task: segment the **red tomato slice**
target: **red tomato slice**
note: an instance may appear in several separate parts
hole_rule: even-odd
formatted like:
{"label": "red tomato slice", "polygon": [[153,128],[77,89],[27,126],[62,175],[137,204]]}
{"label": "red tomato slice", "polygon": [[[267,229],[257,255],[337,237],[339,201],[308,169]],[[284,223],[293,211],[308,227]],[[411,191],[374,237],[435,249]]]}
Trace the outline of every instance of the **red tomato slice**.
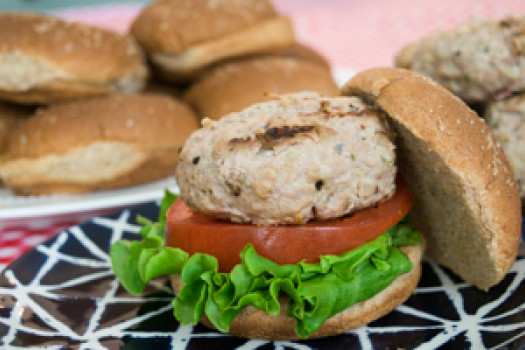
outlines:
{"label": "red tomato slice", "polygon": [[397,189],[394,196],[372,208],[362,210],[349,217],[337,220],[321,221],[313,221],[303,225],[260,226],[219,221],[191,211],[179,197],[167,212],[167,223],[166,242],[168,246],[180,248],[191,255],[198,252],[209,254],[218,258],[220,272],[229,272],[236,264],[240,263],[240,253],[248,243],[252,243],[258,254],[279,264],[294,264],[304,259],[308,262],[318,262],[320,255],[331,254],[338,255],[357,247],[376,238],[400,220],[406,215],[413,203],[413,198],[404,180],[399,176],[397,182]]}

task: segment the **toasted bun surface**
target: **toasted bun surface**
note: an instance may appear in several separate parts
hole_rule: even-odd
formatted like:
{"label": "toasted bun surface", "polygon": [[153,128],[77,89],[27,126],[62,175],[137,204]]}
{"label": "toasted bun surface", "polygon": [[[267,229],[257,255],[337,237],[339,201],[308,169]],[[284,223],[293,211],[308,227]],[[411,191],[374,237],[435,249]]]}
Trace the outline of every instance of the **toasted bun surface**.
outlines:
{"label": "toasted bun surface", "polygon": [[343,95],[358,95],[387,112],[398,137],[397,143],[399,167],[417,200],[411,212],[412,223],[426,238],[430,255],[438,262],[450,268],[468,282],[482,289],[486,289],[498,283],[505,275],[515,261],[519,244],[521,228],[521,205],[516,182],[501,147],[483,121],[461,101],[439,85],[413,72],[392,68],[378,68],[359,73],[342,88]]}
{"label": "toasted bun surface", "polygon": [[238,112],[255,103],[269,100],[273,97],[267,95],[283,94],[304,91],[314,91],[326,96],[333,96],[338,94],[338,88],[329,70],[325,67],[309,61],[290,57],[261,57],[232,62],[219,66],[190,87],[184,98],[197,112],[200,117],[207,117],[213,119],[218,119],[224,115],[233,112]]}
{"label": "toasted bun surface", "polygon": [[0,175],[14,192],[20,194],[38,194],[64,192],[84,192],[96,189],[111,188],[140,183],[166,177],[174,173],[178,158],[173,156],[186,139],[198,126],[197,118],[191,110],[183,103],[164,95],[147,94],[126,96],[120,95],[80,100],[54,105],[37,111],[35,115],[23,122],[19,126],[9,137],[7,152],[8,160],[0,166]]}
{"label": "toasted bun surface", "polygon": [[78,23],[68,22],[48,16],[29,13],[8,12],[0,14],[0,58],[2,62],[0,69],[0,97],[20,103],[48,103],[72,98],[120,92],[133,93],[142,89],[147,75],[147,71],[143,58],[142,50],[131,36],[118,34],[110,31]]}
{"label": "toasted bun surface", "polygon": [[[377,319],[393,310],[410,296],[417,285],[421,274],[421,260],[424,249],[423,245],[404,246],[400,249],[409,257],[414,266],[411,271],[398,277],[388,287],[371,298],[346,309],[326,320],[323,324],[310,338],[318,338],[336,335],[352,329],[358,328]],[[245,307],[233,320],[230,327],[229,333],[236,336],[246,338],[280,340],[290,340],[299,339],[294,330],[295,320],[287,316],[288,302],[287,298],[281,298],[281,315],[273,316],[252,306]],[[177,293],[182,289],[183,284],[179,275],[171,275],[171,282],[174,289]],[[215,328],[205,315],[200,321],[208,327]]]}

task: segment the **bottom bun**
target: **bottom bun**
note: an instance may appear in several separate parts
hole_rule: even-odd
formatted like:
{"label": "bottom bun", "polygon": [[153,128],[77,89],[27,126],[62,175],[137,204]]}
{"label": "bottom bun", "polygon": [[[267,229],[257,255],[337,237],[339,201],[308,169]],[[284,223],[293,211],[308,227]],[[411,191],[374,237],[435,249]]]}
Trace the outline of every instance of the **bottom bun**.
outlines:
{"label": "bottom bun", "polygon": [[[419,281],[421,273],[421,260],[424,249],[424,245],[413,245],[400,248],[409,258],[414,267],[411,271],[398,277],[386,288],[371,298],[354,305],[331,317],[313,334],[308,338],[317,338],[331,336],[343,333],[350,330],[358,328],[373,321],[390,312],[409,298]],[[245,307],[234,319],[231,324],[229,334],[245,338],[278,340],[295,340],[300,339],[294,331],[295,320],[287,316],[288,308],[288,298],[284,296],[280,299],[281,309],[280,315],[274,316],[252,306]],[[171,275],[171,282],[174,289],[177,293],[182,289],[183,285],[180,275]],[[199,322],[210,328],[215,328],[206,316],[203,316]]]}

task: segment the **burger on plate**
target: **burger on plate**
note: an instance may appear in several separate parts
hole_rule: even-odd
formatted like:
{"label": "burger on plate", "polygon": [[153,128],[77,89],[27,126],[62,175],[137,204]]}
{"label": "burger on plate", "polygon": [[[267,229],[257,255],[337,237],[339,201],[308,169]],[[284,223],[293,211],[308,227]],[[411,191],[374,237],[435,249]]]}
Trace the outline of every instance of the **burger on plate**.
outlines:
{"label": "burger on plate", "polygon": [[182,323],[203,324],[240,337],[272,339],[300,339],[335,335],[368,323],[391,311],[409,297],[417,284],[421,273],[420,261],[426,244],[429,255],[481,289],[488,289],[503,278],[515,260],[519,243],[521,219],[520,201],[515,180],[500,147],[484,123],[461,101],[433,82],[410,71],[387,68],[361,72],[344,86],[340,97],[325,97],[309,92],[277,96],[275,100],[258,104],[215,121],[205,120],[202,128],[192,134],[180,151],[176,177],[180,190],[180,199],[168,194],[162,203],[159,223],[143,220],[142,241],[120,241],[112,246],[111,255],[114,271],[128,292],[140,295],[149,279],[169,275],[177,295],[173,302],[175,317]]}

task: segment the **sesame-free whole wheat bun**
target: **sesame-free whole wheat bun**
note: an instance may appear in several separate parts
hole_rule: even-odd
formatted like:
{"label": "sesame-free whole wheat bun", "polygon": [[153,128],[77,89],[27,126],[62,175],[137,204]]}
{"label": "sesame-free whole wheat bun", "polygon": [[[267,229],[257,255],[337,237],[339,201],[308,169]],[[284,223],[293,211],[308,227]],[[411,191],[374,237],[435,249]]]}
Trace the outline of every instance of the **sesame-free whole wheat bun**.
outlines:
{"label": "sesame-free whole wheat bun", "polygon": [[333,96],[339,94],[339,89],[327,67],[318,63],[303,59],[292,57],[267,56],[233,61],[218,66],[205,75],[190,87],[183,97],[196,111],[201,118],[206,117],[213,119],[217,119],[231,112],[238,112],[252,104],[272,99],[272,95],[306,91],[314,91],[326,96]]}
{"label": "sesame-free whole wheat bun", "polygon": [[182,102],[164,95],[146,94],[148,95],[116,95],[72,101],[53,105],[39,110],[27,120],[23,121],[15,131],[10,134],[6,151],[8,159],[0,165],[0,176],[4,181],[16,194],[33,195],[56,193],[78,193],[137,184],[163,178],[174,174],[178,158],[173,156],[186,139],[198,126],[198,121],[192,110]]}
{"label": "sesame-free whole wheat bun", "polygon": [[397,149],[399,168],[412,190],[416,201],[411,213],[412,224],[424,235],[428,243],[428,254],[438,262],[450,268],[468,282],[482,289],[487,289],[496,284],[503,278],[515,261],[521,233],[521,205],[518,189],[513,173],[500,145],[485,123],[461,101],[436,83],[414,72],[391,68],[378,68],[357,74],[342,89],[343,95],[357,95],[386,112],[398,136]]}
{"label": "sesame-free whole wheat bun", "polygon": [[152,64],[162,78],[172,81],[188,81],[193,79],[210,65],[227,58],[245,55],[265,50],[286,46],[294,42],[294,32],[289,18],[278,14],[269,0],[248,0],[244,1],[232,0],[159,0],[148,5],[139,15],[132,25],[131,32],[145,49]]}
{"label": "sesame-free whole wheat bun", "polygon": [[[360,97],[367,105],[367,111],[375,111],[380,116],[384,117],[396,135],[395,142],[397,164],[416,200],[410,213],[411,223],[423,236],[431,256],[458,274],[468,282],[484,290],[500,282],[515,261],[521,232],[521,214],[519,194],[513,174],[500,146],[483,121],[460,100],[442,87],[416,73],[396,68],[378,68],[359,73],[342,88],[342,95]],[[385,289],[368,299],[352,306],[327,319],[311,337],[321,337],[339,334],[370,322],[393,310],[410,296],[419,281],[424,243],[401,247],[414,266],[411,271],[399,276]],[[247,131],[263,133],[265,129],[252,121],[271,116],[284,121],[293,107],[302,118],[314,116],[329,118],[360,118],[359,109],[347,113],[329,98],[318,97],[318,110],[314,113],[298,100],[305,94],[279,96],[277,102],[267,102],[255,105],[216,121],[206,121],[212,131],[245,113]],[[272,339],[297,339],[294,329],[295,321],[288,316],[288,301],[283,297],[281,301],[281,314],[273,316],[252,306],[245,307],[234,319],[229,328],[231,334],[242,337]],[[171,282],[177,292],[184,288],[180,275],[172,275]],[[303,124],[281,126],[287,130],[306,130]],[[251,137],[244,138],[242,131],[238,140],[242,144],[252,141]],[[187,142],[181,153],[181,163],[189,161],[185,158]],[[313,136],[304,142],[311,144],[322,138]],[[211,321],[204,316],[200,321],[211,328]],[[317,98],[312,96],[305,98],[305,102]],[[294,96],[294,103],[290,103],[290,96]],[[253,151],[256,156],[261,156],[259,152]],[[284,114],[275,116],[280,111]],[[180,183],[182,197],[183,187]]]}
{"label": "sesame-free whole wheat bun", "polygon": [[135,93],[143,88],[147,75],[147,70],[143,53],[140,47],[132,37],[78,23],[68,22],[45,15],[29,13],[7,12],[0,14],[0,98],[14,102],[28,104],[44,104],[76,98],[114,93]]}

